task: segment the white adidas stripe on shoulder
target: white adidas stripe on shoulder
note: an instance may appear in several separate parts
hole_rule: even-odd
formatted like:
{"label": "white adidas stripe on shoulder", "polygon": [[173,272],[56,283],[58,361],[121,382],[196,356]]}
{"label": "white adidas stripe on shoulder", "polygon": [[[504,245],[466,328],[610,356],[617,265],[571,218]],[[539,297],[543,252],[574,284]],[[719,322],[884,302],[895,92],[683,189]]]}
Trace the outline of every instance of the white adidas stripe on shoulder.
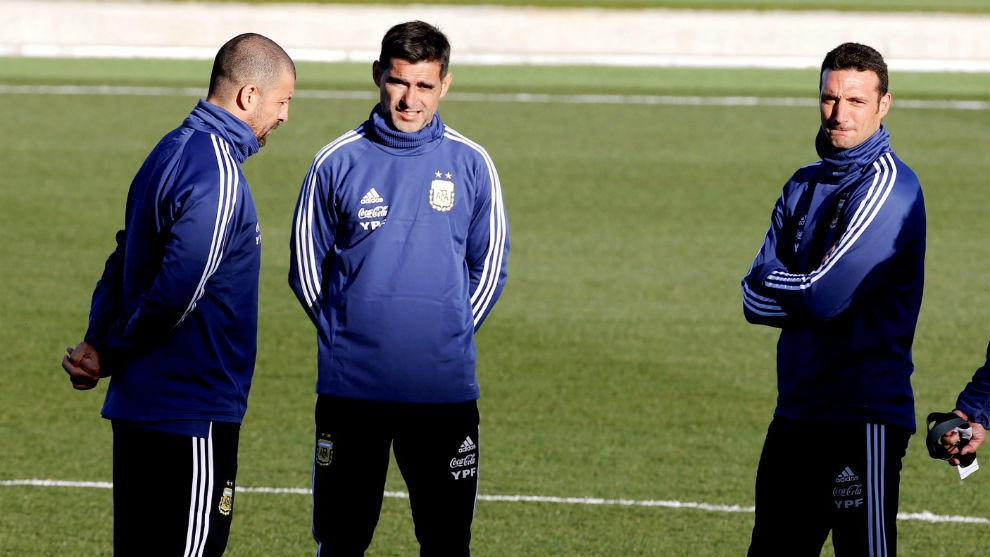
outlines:
{"label": "white adidas stripe on shoulder", "polygon": [[764,283],[767,287],[784,290],[802,290],[809,287],[826,275],[859,239],[873,221],[888,198],[896,182],[897,172],[896,166],[889,152],[882,155],[873,165],[876,171],[869,190],[854,214],[849,226],[840,237],[833,253],[828,256],[818,268],[806,275],[777,271],[769,274]]}
{"label": "white adidas stripe on shoulder", "polygon": [[313,242],[313,207],[318,171],[329,157],[342,146],[362,138],[364,134],[357,128],[347,132],[322,148],[315,156],[311,167],[304,181],[295,218],[294,242],[296,251],[296,271],[307,306],[312,307],[321,293],[321,284],[319,272],[320,263],[317,259]]}
{"label": "white adidas stripe on shoulder", "polygon": [[835,264],[863,234],[879,212],[891,193],[896,183],[897,171],[893,160],[889,152],[883,155],[874,164],[877,174],[881,174],[876,192],[872,197],[869,206],[862,202],[860,207],[865,207],[862,211],[858,210],[854,216],[850,226],[839,239],[836,250],[828,256],[819,269],[813,272],[812,283],[816,281],[831,269]]}
{"label": "white adidas stripe on shoulder", "polygon": [[482,156],[487,168],[491,185],[491,210],[489,216],[489,245],[485,257],[481,276],[477,287],[470,298],[476,327],[489,308],[497,288],[503,260],[506,237],[506,220],[499,178],[493,162],[485,149],[456,131],[448,127],[445,132],[445,137],[464,144],[472,148]]}
{"label": "white adidas stripe on shoulder", "polygon": [[219,188],[217,209],[210,247],[201,277],[188,305],[176,325],[181,324],[184,320],[195,308],[198,301],[204,294],[206,283],[218,268],[223,254],[224,237],[232,217],[237,195],[237,188],[239,184],[239,174],[237,165],[229,151],[229,145],[222,139],[213,134],[210,134],[218,167],[219,176],[218,181]]}

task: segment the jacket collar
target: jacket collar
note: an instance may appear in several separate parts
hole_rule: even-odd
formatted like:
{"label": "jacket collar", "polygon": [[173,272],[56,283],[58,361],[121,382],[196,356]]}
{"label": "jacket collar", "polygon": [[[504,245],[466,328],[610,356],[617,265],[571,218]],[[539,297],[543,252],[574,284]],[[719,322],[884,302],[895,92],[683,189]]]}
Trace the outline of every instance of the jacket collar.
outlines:
{"label": "jacket collar", "polygon": [[248,124],[221,107],[201,99],[196,106],[185,120],[182,125],[201,131],[217,135],[226,141],[232,147],[232,152],[238,163],[242,163],[250,156],[258,152],[260,146],[254,132]]}
{"label": "jacket collar", "polygon": [[836,149],[830,145],[823,130],[819,128],[815,143],[817,151],[823,162],[822,169],[824,181],[835,183],[843,182],[845,178],[858,173],[859,170],[875,161],[883,153],[890,150],[889,136],[885,127],[882,125],[876,132],[861,144],[849,149]]}
{"label": "jacket collar", "polygon": [[400,131],[393,127],[380,111],[380,105],[376,105],[364,125],[365,130],[369,137],[382,146],[387,147],[389,151],[402,151],[401,154],[416,154],[427,149],[430,144],[442,139],[445,130],[445,126],[440,118],[439,113],[435,113],[430,123],[419,131],[409,133]]}

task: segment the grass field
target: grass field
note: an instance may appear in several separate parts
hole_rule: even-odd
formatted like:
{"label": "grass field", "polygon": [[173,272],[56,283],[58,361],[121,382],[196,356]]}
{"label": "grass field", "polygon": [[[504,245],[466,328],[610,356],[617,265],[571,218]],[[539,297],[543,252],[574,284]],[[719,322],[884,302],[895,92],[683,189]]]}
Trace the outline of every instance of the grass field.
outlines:
{"label": "grass field", "polygon": [[[984,13],[990,12],[990,6],[983,0],[941,0],[936,2],[929,0],[429,0],[430,4],[478,5],[482,4],[514,6],[562,7],[617,8],[672,8],[679,9],[792,10],[893,11]],[[408,4],[408,0],[331,0],[335,3],[373,4]],[[301,0],[314,3],[329,3],[330,0]],[[254,2],[272,3],[273,0],[247,0]],[[296,2],[300,0],[274,0],[281,2]]]}
{"label": "grass field", "polygon": [[[487,147],[500,171],[513,234],[509,286],[478,338],[483,442],[481,494],[616,498],[752,506],[755,466],[775,400],[774,331],[744,323],[737,285],[761,240],[779,187],[796,167],[816,159],[812,142],[818,119],[815,108],[594,105],[449,100],[441,108],[446,122]],[[85,394],[72,391],[57,363],[64,347],[83,335],[90,293],[120,224],[128,181],[154,142],[182,119],[197,99],[193,96],[48,95],[0,93],[0,118],[10,132],[0,156],[0,236],[4,243],[0,281],[0,340],[9,351],[0,392],[0,480],[35,478],[82,481],[110,481],[110,425],[98,417],[105,385]],[[988,111],[897,109],[898,98],[989,99],[990,75],[893,75],[895,104],[887,121],[897,153],[915,169],[925,186],[929,223],[926,296],[915,346],[917,411],[946,410],[982,359],[989,332],[990,143]],[[309,483],[315,353],[313,331],[286,284],[289,225],[300,182],[317,149],[368,115],[368,100],[294,100],[290,119],[245,166],[262,222],[264,239],[258,367],[241,439],[239,486],[306,488]],[[744,554],[753,515],[685,509],[480,501],[476,518],[474,552],[478,556],[569,555],[727,556]],[[455,68],[454,91],[813,96],[815,72],[788,72],[535,68]],[[0,486],[0,556],[110,555],[110,490]],[[208,63],[0,60],[0,84],[82,84],[204,86]],[[312,555],[306,495],[239,492],[228,556]],[[990,518],[990,471],[983,470],[961,486],[953,469],[930,460],[916,436],[904,462],[900,510]],[[989,525],[900,521],[901,555],[975,557],[990,552]],[[417,553],[406,499],[386,499],[371,555],[412,555]],[[370,90],[366,66],[301,64],[298,89]],[[387,489],[405,490],[394,468]]]}

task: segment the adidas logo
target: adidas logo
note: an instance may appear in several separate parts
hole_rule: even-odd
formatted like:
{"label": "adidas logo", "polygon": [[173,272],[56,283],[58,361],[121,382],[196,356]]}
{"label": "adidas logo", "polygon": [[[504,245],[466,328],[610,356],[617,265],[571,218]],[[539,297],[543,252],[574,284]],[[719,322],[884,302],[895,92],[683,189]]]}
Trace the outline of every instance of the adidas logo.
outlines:
{"label": "adidas logo", "polygon": [[376,190],[373,186],[360,200],[360,204],[364,205],[369,204],[373,204],[384,203],[384,200]]}
{"label": "adidas logo", "polygon": [[459,453],[463,453],[475,450],[476,446],[469,435],[463,442],[458,450]]}
{"label": "adidas logo", "polygon": [[849,466],[846,466],[836,477],[836,483],[845,483],[847,482],[858,481],[859,477],[855,474]]}

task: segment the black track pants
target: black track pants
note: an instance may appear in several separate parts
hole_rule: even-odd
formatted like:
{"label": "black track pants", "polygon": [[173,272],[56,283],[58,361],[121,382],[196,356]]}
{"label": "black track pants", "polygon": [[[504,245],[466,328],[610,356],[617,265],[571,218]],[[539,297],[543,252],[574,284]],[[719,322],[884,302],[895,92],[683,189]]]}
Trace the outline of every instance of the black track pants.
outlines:
{"label": "black track pants", "polygon": [[468,556],[472,523],[477,495],[479,462],[478,412],[475,401],[451,404],[408,404],[346,399],[320,395],[316,407],[316,443],[313,468],[314,513],[313,530],[319,557],[363,555],[370,543],[379,518],[391,446],[408,489],[416,536],[423,556]]}
{"label": "black track pants", "polygon": [[830,529],[836,557],[896,557],[896,522],[901,464],[911,432],[895,426],[871,423],[827,424],[807,423],[775,417],[770,425],[761,457],[756,482],[756,519],[748,555],[754,557],[787,555],[791,557],[818,556]]}
{"label": "black track pants", "polygon": [[113,421],[113,445],[114,557],[215,557],[224,554],[232,520],[239,431],[239,423],[212,422],[208,438],[199,438],[179,435],[140,428],[123,422]]}

